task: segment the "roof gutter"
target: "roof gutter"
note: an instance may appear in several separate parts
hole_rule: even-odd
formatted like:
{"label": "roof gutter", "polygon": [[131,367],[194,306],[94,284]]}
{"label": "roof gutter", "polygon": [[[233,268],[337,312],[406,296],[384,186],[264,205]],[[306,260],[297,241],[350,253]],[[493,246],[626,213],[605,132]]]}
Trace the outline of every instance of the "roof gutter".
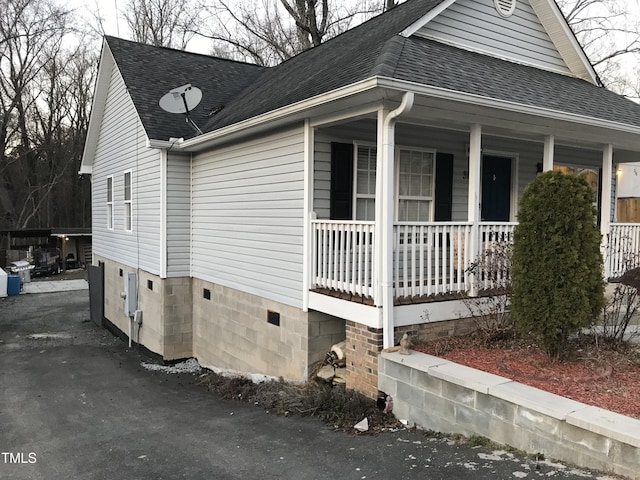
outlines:
{"label": "roof gutter", "polygon": [[640,135],[640,127],[618,122],[611,121],[540,107],[502,100],[498,100],[474,94],[460,92],[439,87],[430,86],[412,82],[385,77],[378,77],[378,87],[403,91],[412,91],[420,95],[503,110],[553,119],[556,120],[618,131],[636,135]]}
{"label": "roof gutter", "polygon": [[[153,148],[181,150],[191,152],[197,151],[219,143],[230,141],[240,138],[249,132],[256,133],[273,127],[275,123],[284,121],[290,116],[342,99],[379,88],[384,88],[401,92],[411,91],[419,95],[513,112],[577,124],[618,131],[640,136],[640,128],[628,124],[600,119],[551,109],[491,98],[475,94],[461,92],[388,77],[377,76],[321,94],[204,134],[183,141],[150,139],[148,145]],[[381,94],[379,98],[383,99],[385,95]]]}
{"label": "roof gutter", "polygon": [[[378,78],[374,77],[324,93],[248,119],[186,140],[177,147],[183,150],[193,151],[218,142],[231,140],[245,134],[249,130],[258,130],[272,127],[274,122],[280,121],[294,114],[357,94],[378,88]],[[155,144],[157,140],[150,143]]]}

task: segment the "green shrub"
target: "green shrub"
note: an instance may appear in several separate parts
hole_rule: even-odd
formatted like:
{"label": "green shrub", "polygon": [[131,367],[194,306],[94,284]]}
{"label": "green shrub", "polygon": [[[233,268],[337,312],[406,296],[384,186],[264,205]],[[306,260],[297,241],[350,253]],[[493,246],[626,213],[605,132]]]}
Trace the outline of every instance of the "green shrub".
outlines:
{"label": "green shrub", "polygon": [[584,179],[555,172],[546,172],[539,175],[524,191],[518,215],[519,224],[514,232],[512,316],[517,328],[522,332],[532,334],[539,338],[548,355],[557,358],[563,358],[569,336],[582,328],[592,325],[601,312],[604,305],[604,283],[602,275],[602,255],[600,249],[601,236],[596,224],[596,211],[593,205],[592,191]]}

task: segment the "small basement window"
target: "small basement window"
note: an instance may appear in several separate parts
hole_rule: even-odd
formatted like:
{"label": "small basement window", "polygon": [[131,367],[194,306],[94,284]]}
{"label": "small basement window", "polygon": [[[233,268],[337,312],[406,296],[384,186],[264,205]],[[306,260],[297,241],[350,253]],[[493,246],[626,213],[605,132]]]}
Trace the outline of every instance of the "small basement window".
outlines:
{"label": "small basement window", "polygon": [[503,17],[510,17],[515,12],[516,4],[516,0],[494,0],[495,7],[499,14]]}
{"label": "small basement window", "polygon": [[210,300],[211,298],[211,293],[209,289],[205,288],[203,290],[203,298],[207,300]]}
{"label": "small basement window", "polygon": [[149,290],[153,290],[153,281],[151,280],[147,280],[147,287]]}

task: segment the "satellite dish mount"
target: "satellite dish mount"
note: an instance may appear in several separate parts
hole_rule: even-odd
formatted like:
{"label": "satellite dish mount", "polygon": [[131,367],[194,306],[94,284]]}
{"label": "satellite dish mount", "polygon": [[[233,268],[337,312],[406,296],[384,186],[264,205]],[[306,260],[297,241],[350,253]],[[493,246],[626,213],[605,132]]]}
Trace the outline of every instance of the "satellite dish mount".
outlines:
{"label": "satellite dish mount", "polygon": [[190,83],[171,90],[160,99],[159,106],[165,111],[171,113],[177,113],[184,114],[186,118],[186,122],[194,128],[199,135],[203,133],[196,123],[189,117],[189,112],[198,106],[202,99],[202,93],[200,89],[193,87]]}

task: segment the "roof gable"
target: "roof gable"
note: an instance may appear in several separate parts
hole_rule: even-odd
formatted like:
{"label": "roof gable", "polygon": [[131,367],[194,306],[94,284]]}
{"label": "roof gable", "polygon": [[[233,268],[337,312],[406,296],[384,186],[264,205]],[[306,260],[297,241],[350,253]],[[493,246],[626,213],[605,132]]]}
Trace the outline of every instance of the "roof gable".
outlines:
{"label": "roof gable", "polygon": [[515,9],[512,15],[506,16],[498,12],[494,0],[448,0],[440,6],[421,18],[401,34],[407,37],[414,35],[435,40],[473,51],[567,75],[575,76],[596,84],[598,80],[595,72],[557,6],[553,0],[516,0],[513,5]]}
{"label": "roof gable", "polygon": [[190,112],[190,117],[197,125],[202,126],[207,122],[212,112],[224,108],[248,85],[254,82],[265,68],[254,65],[177,50],[152,46],[128,41],[113,37],[106,37],[106,43],[123,78],[149,139],[167,140],[171,137],[189,137],[195,134],[194,128],[186,122],[184,116],[165,112],[159,105],[160,98],[171,90],[182,85],[190,84],[202,90],[203,98],[199,105]]}

